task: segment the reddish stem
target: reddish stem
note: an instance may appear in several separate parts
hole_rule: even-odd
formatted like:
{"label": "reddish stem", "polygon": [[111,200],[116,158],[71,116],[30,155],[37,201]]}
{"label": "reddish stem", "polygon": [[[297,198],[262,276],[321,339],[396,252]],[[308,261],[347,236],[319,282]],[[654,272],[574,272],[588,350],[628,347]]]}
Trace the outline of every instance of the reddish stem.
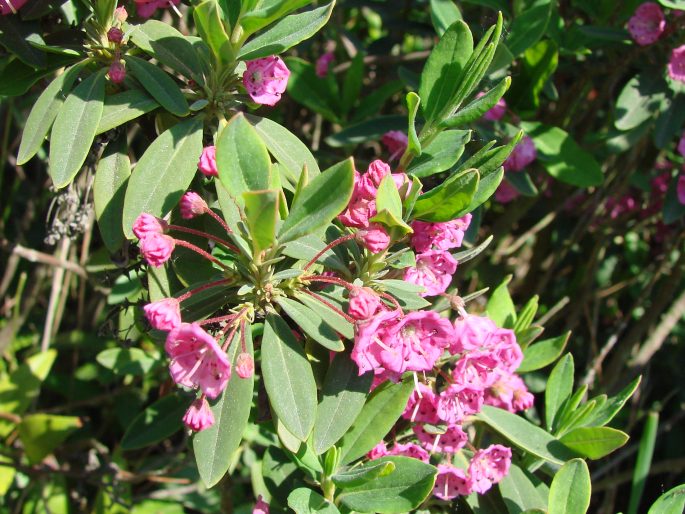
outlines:
{"label": "reddish stem", "polygon": [[228,234],[233,234],[233,232],[229,226],[227,224],[223,218],[222,218],[217,214],[210,208],[208,208],[206,212],[212,217],[225,229]]}
{"label": "reddish stem", "polygon": [[[227,351],[234,337],[236,332],[240,325],[236,323],[233,327],[233,328],[223,344],[222,349],[225,353]],[[226,328],[232,326],[228,324]]]}
{"label": "reddish stem", "polygon": [[445,379],[448,384],[453,384],[454,382],[453,378],[445,373],[440,368],[434,367],[434,371],[436,372]]}
{"label": "reddish stem", "polygon": [[240,336],[241,350],[244,353],[246,353],[245,331],[246,327],[245,324],[245,320],[244,318],[240,320],[240,328],[241,332]]}
{"label": "reddish stem", "polygon": [[342,316],[351,323],[355,323],[356,320],[334,305],[325,299],[314,293],[306,289],[301,290],[306,294],[312,297],[338,314]]}
{"label": "reddish stem", "polygon": [[342,243],[355,238],[355,234],[348,234],[350,235],[343,236],[335,240],[329,244],[323,249],[314,256],[304,267],[304,271],[306,271],[324,254],[329,250],[334,247]]}
{"label": "reddish stem", "polygon": [[231,269],[226,265],[221,262],[213,256],[207,252],[201,249],[195,245],[186,241],[178,239],[174,239],[175,243],[180,246],[184,247],[202,256],[208,260],[216,264],[225,270]]}
{"label": "reddish stem", "polygon": [[381,297],[388,300],[392,303],[393,303],[396,308],[396,310],[399,310],[401,314],[403,312],[401,305],[398,302],[393,296],[388,294],[384,292],[377,292]]}
{"label": "reddish stem", "polygon": [[313,282],[320,282],[334,284],[339,285],[349,290],[353,290],[356,286],[353,285],[341,279],[332,277],[325,277],[317,275],[309,275],[301,278],[301,280]]}
{"label": "reddish stem", "polygon": [[211,240],[228,248],[237,253],[241,253],[238,248],[232,244],[222,239],[205,232],[190,228],[176,225],[168,225],[168,229],[186,233],[199,236]]}
{"label": "reddish stem", "polygon": [[231,282],[233,279],[222,279],[216,281],[210,282],[196,288],[188,291],[179,297],[177,298],[179,302],[183,301],[189,298],[193,295],[208,289]]}
{"label": "reddish stem", "polygon": [[198,322],[199,325],[204,325],[222,322],[223,321],[231,321],[235,319],[239,315],[235,314],[231,314],[229,315],[225,315],[212,318],[208,318],[204,320]]}

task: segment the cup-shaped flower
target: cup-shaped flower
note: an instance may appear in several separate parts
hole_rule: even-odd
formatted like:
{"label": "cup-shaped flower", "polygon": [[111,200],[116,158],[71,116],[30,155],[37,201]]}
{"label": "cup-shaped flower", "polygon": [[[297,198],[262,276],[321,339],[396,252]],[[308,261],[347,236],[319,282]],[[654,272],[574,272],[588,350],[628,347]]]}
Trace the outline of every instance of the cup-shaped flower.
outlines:
{"label": "cup-shaped flower", "polygon": [[528,390],[523,381],[517,374],[497,370],[497,379],[485,392],[484,404],[493,406],[513,412],[525,410],[533,406],[534,401],[534,397]]}
{"label": "cup-shaped flower", "polygon": [[413,427],[414,433],[425,449],[432,453],[439,453],[454,454],[464,447],[468,439],[467,435],[463,430],[460,425],[453,424],[449,425],[444,433],[440,434],[432,434],[426,431],[423,425],[418,424]]}
{"label": "cup-shaped flower", "polygon": [[472,217],[471,213],[464,216],[448,222],[436,223],[430,223],[416,220],[411,225],[414,232],[411,239],[411,243],[414,249],[418,252],[425,252],[431,249],[447,250],[460,247],[462,245],[465,232],[468,230]]}
{"label": "cup-shaped flower", "polygon": [[633,15],[628,22],[628,31],[635,42],[639,45],[644,46],[653,44],[659,39],[665,30],[666,24],[664,14],[659,4],[652,2],[645,2],[638,7]]}
{"label": "cup-shaped flower", "polygon": [[249,61],[248,60],[246,69],[243,75],[243,83],[247,91],[251,98],[255,103],[272,106],[276,104],[280,99],[282,94],[286,90],[290,72],[283,60],[276,56],[271,56]]}
{"label": "cup-shaped flower", "polygon": [[183,219],[191,219],[207,212],[209,208],[206,203],[199,194],[189,191],[184,193],[179,203],[180,212]]}
{"label": "cup-shaped flower", "polygon": [[454,327],[456,336],[450,347],[450,353],[455,354],[461,353],[465,351],[474,350],[486,346],[489,335],[498,329],[496,325],[489,317],[467,314],[457,318],[454,322]]}
{"label": "cup-shaped flower", "polygon": [[482,389],[472,387],[460,384],[451,384],[440,393],[437,403],[437,413],[440,419],[448,424],[461,424],[467,416],[478,413],[482,409],[483,401],[483,393]]}
{"label": "cup-shaped flower", "polygon": [[430,250],[423,253],[416,255],[416,267],[405,268],[404,279],[405,281],[424,287],[426,290],[420,296],[433,296],[445,292],[451,282],[453,273],[457,270],[457,262],[449,252],[441,250]]}
{"label": "cup-shaped flower", "polygon": [[198,163],[198,168],[205,176],[210,177],[218,176],[218,173],[216,161],[216,146],[208,146],[204,147]]}
{"label": "cup-shaped flower", "polygon": [[511,450],[501,445],[492,445],[484,450],[479,450],[475,452],[469,465],[468,472],[471,482],[473,491],[483,495],[486,492],[495,484],[499,483],[508,473],[511,462]]}
{"label": "cup-shaped flower", "polygon": [[153,267],[161,267],[171,256],[175,246],[175,242],[173,238],[164,234],[154,233],[149,233],[140,240],[139,245],[141,253],[146,261]]}
{"label": "cup-shaped flower", "polygon": [[670,77],[674,80],[685,83],[685,44],[672,50],[668,66],[668,72]]}
{"label": "cup-shaped flower", "polygon": [[210,427],[214,424],[215,419],[210,407],[205,397],[201,397],[193,402],[186,412],[183,418],[184,424],[190,429],[196,432],[198,432]]}
{"label": "cup-shaped flower", "polygon": [[144,313],[150,324],[154,329],[168,331],[180,326],[181,320],[180,305],[178,299],[174,298],[166,298],[150,303],[143,307]]}
{"label": "cup-shaped flower", "polygon": [[428,452],[415,443],[410,442],[403,444],[399,443],[395,443],[393,447],[388,451],[387,455],[404,456],[417,459],[427,463],[429,462],[430,456]]}
{"label": "cup-shaped flower", "polygon": [[437,398],[432,388],[426,384],[418,383],[418,385],[414,390],[410,396],[404,411],[402,417],[413,422],[421,423],[438,424],[440,420],[437,414],[436,408]]}
{"label": "cup-shaped flower", "polygon": [[377,459],[389,455],[388,450],[384,441],[380,441],[377,445],[372,448],[367,454],[367,457],[371,460]]}
{"label": "cup-shaped flower", "polygon": [[207,397],[214,399],[225,389],[231,374],[231,365],[228,358],[214,338],[209,334],[197,323],[183,323],[168,333],[165,345],[165,349],[171,360],[169,368],[171,376],[176,383],[191,388],[200,388]]}
{"label": "cup-shaped flower", "polygon": [[465,472],[461,469],[449,464],[438,464],[438,471],[433,492],[434,496],[446,501],[452,500],[458,496],[466,496],[472,493],[470,481]]}

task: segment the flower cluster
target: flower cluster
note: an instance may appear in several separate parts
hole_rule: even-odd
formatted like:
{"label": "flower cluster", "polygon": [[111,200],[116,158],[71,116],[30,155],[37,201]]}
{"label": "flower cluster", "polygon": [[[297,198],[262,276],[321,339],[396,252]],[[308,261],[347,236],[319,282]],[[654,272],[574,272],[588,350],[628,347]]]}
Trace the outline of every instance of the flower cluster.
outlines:
{"label": "flower cluster", "polygon": [[373,370],[377,377],[397,379],[403,371],[427,371],[435,368],[439,360],[449,364],[451,371],[436,370],[443,380],[442,386],[417,382],[402,417],[412,424],[413,435],[417,442],[397,443],[389,450],[382,441],[367,456],[372,459],[387,455],[406,455],[428,462],[432,454],[444,463],[440,464],[434,494],[444,500],[474,492],[483,494],[507,474],[511,458],[511,450],[496,444],[483,450],[472,449],[473,454],[467,471],[451,465],[451,456],[469,445],[467,432],[463,429],[469,417],[481,411],[483,405],[490,405],[515,412],[531,408],[534,399],[519,376],[514,373],[524,358],[512,330],[499,328],[487,317],[462,313],[453,324],[431,311],[418,311],[399,318],[393,313],[383,312],[357,327],[353,356],[361,372]]}

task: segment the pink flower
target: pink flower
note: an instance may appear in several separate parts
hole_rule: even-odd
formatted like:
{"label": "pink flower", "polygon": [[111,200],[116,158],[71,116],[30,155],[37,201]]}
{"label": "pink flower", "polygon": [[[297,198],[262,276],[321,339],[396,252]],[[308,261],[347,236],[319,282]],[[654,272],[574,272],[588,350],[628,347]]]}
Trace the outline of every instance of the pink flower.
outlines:
{"label": "pink flower", "polygon": [[133,233],[140,239],[151,233],[164,234],[167,228],[167,223],[160,219],[147,213],[141,213],[135,221],[132,228]]}
{"label": "pink flower", "polygon": [[464,385],[452,384],[440,393],[437,403],[437,413],[441,420],[449,424],[461,424],[467,416],[478,413],[482,409],[483,399],[483,394],[482,390]]}
{"label": "pink flower", "polygon": [[327,75],[330,64],[334,61],[335,57],[334,53],[331,51],[323,53],[317,60],[315,67],[317,76],[323,78]]}
{"label": "pink flower", "polygon": [[514,331],[510,329],[498,328],[492,332],[487,340],[487,347],[492,353],[498,361],[499,368],[509,372],[514,372],[520,365],[523,359],[523,355],[520,346],[518,345]]}
{"label": "pink flower", "polygon": [[29,0],[0,0],[0,15],[16,14],[18,10],[22,8]]}
{"label": "pink flower", "polygon": [[371,451],[367,452],[367,456],[370,460],[374,460],[389,455],[386,445],[384,441],[380,441]]}
{"label": "pink flower", "polygon": [[381,140],[390,154],[389,161],[392,161],[400,156],[405,152],[408,145],[408,136],[402,131],[393,130],[387,132],[382,136]]}
{"label": "pink flower", "polygon": [[394,324],[400,313],[397,311],[381,311],[364,323],[356,324],[355,342],[351,353],[351,357],[359,367],[359,376],[368,371],[383,370],[381,352],[383,349],[388,347],[383,341],[387,334],[387,329]]}
{"label": "pink flower", "polygon": [[261,495],[257,496],[257,501],[252,511],[252,514],[269,514],[269,504],[264,501],[263,500]]}
{"label": "pink flower", "polygon": [[457,262],[449,252],[441,250],[430,250],[416,255],[416,267],[405,268],[404,279],[406,281],[424,287],[426,290],[420,296],[434,296],[443,293],[448,287],[457,268]]}
{"label": "pink flower", "polygon": [[210,177],[218,176],[218,173],[216,161],[216,147],[214,146],[203,147],[203,151],[198,164],[198,168],[205,176]]}
{"label": "pink flower", "polygon": [[143,18],[148,18],[154,14],[157,9],[170,7],[172,5],[178,5],[181,0],[135,0],[137,8],[137,14]]}
{"label": "pink flower", "polygon": [[248,61],[246,70],[243,75],[243,83],[249,95],[255,103],[272,106],[276,104],[280,99],[282,94],[286,89],[290,72],[282,59],[276,56],[270,56],[264,58]]}
{"label": "pink flower", "polygon": [[122,30],[116,27],[111,27],[107,33],[108,40],[113,43],[118,44],[120,44],[123,40],[123,38],[124,34]]}
{"label": "pink flower", "polygon": [[120,61],[116,61],[112,62],[109,68],[108,73],[110,79],[113,83],[118,84],[122,83],[125,79],[126,75],[126,70],[124,64]]}
{"label": "pink flower", "polygon": [[500,203],[505,204],[509,203],[514,200],[520,196],[520,194],[516,188],[509,182],[507,180],[503,180],[499,185],[496,191],[494,196],[496,201]]}
{"label": "pink flower", "polygon": [[471,213],[464,216],[448,222],[438,223],[430,223],[419,221],[414,221],[411,226],[414,231],[411,241],[413,248],[418,252],[426,252],[434,247],[440,250],[447,250],[461,246],[465,233],[468,230],[472,217]]}
{"label": "pink flower", "polygon": [[386,229],[381,224],[371,223],[367,229],[360,230],[357,234],[362,243],[371,253],[376,254],[385,251],[388,247],[390,243],[390,237]]}
{"label": "pink flower", "polygon": [[685,157],[685,131],[681,136],[681,137],[677,146],[677,150],[680,155]]}
{"label": "pink flower", "polygon": [[125,7],[124,6],[120,6],[115,9],[114,13],[114,17],[118,22],[122,23],[126,21],[128,17],[128,13]]}
{"label": "pink flower", "polygon": [[448,464],[439,464],[433,494],[438,498],[447,501],[451,500],[459,496],[466,496],[472,493],[470,481],[463,470]]}
{"label": "pink flower", "polygon": [[527,389],[522,379],[517,375],[511,373],[499,371],[498,378],[485,392],[484,404],[493,406],[507,410],[511,412],[516,412],[521,410],[525,410],[533,406],[534,402],[534,397]]}
{"label": "pink flower", "polygon": [[677,195],[678,200],[680,204],[685,205],[685,174],[681,174],[678,178],[676,189]]}
{"label": "pink flower", "polygon": [[403,173],[393,173],[391,175],[397,189],[402,199],[406,199],[410,192],[412,184],[407,174]]}
{"label": "pink flower", "polygon": [[492,445],[484,450],[479,450],[475,452],[469,465],[468,471],[472,486],[472,490],[480,494],[484,494],[495,484],[499,483],[508,473],[511,462],[511,449],[500,445]]}
{"label": "pink flower", "polygon": [[351,290],[349,296],[348,315],[357,320],[364,320],[368,319],[376,313],[381,306],[381,302],[379,297],[372,289],[365,287],[359,287]]}
{"label": "pink flower", "polygon": [[251,377],[254,373],[254,358],[248,353],[244,352],[239,354],[236,360],[235,370],[240,378],[247,378]]}
{"label": "pink flower", "polygon": [[498,328],[492,320],[484,316],[466,314],[456,319],[454,325],[456,336],[450,347],[450,352],[454,355],[465,351],[478,349],[486,345],[490,334]]}
{"label": "pink flower", "polygon": [[225,389],[231,374],[231,365],[226,355],[213,337],[203,330],[198,323],[183,323],[168,334],[165,345],[165,349],[171,360],[169,368],[173,380],[178,384],[191,388],[200,388],[209,398],[214,399]]}
{"label": "pink flower", "polygon": [[374,187],[378,188],[382,180],[386,175],[391,174],[391,169],[388,164],[381,160],[377,159],[377,160],[372,161],[367,170],[366,175],[371,181]]}
{"label": "pink flower", "polygon": [[411,421],[416,422],[434,424],[438,424],[440,420],[437,414],[436,406],[437,398],[431,387],[420,382],[410,396],[406,407],[402,415],[402,417]]}
{"label": "pink flower", "polygon": [[537,152],[533,140],[528,136],[524,136],[519,142],[503,164],[505,171],[521,171],[537,159]]}
{"label": "pink flower", "polygon": [[202,397],[194,401],[186,412],[183,418],[184,424],[193,431],[198,432],[210,427],[214,424],[215,420],[213,413],[205,397]]}
{"label": "pink flower", "polygon": [[[500,98],[494,107],[493,107],[484,114],[483,118],[489,121],[497,121],[504,117],[506,113],[507,109],[507,105],[504,99]],[[481,92],[476,96],[479,98],[485,96],[486,92]]]}
{"label": "pink flower", "polygon": [[439,453],[454,454],[464,447],[468,439],[467,435],[463,430],[460,425],[450,424],[444,434],[429,434],[422,425],[418,424],[412,428],[415,434],[426,450],[432,453]]}
{"label": "pink flower", "polygon": [[141,253],[145,260],[151,265],[155,267],[161,267],[171,256],[175,246],[175,242],[173,238],[164,234],[154,233],[149,233],[140,240],[139,245]]}
{"label": "pink flower", "polygon": [[668,64],[668,70],[669,76],[673,79],[681,82],[685,82],[685,44],[672,50],[669,63]]}
{"label": "pink flower", "polygon": [[641,47],[655,43],[663,33],[666,27],[665,17],[661,8],[656,2],[647,2],[640,5],[628,22],[628,30],[633,38]]}
{"label": "pink flower", "polygon": [[500,364],[499,360],[491,352],[485,351],[475,350],[467,353],[457,362],[452,373],[456,383],[472,388],[481,390],[491,385],[498,378],[493,372]]}
{"label": "pink flower", "polygon": [[405,444],[395,443],[393,447],[389,451],[387,455],[404,456],[417,459],[422,461],[428,463],[430,459],[429,453],[418,445],[410,442]]}
{"label": "pink flower", "polygon": [[168,331],[180,326],[181,322],[180,303],[176,298],[165,298],[148,304],[143,307],[144,313],[150,324],[154,329]]}
{"label": "pink flower", "polygon": [[182,218],[187,219],[191,219],[199,215],[206,213],[209,209],[205,201],[195,192],[189,191],[184,194],[181,199],[179,205]]}

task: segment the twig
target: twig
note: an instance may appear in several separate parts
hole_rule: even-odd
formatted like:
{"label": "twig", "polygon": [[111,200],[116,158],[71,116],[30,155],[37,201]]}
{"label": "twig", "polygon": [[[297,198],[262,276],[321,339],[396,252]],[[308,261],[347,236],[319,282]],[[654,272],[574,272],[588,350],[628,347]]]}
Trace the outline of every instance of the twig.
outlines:
{"label": "twig", "polygon": [[[41,352],[47,351],[52,335],[52,330],[55,318],[63,282],[65,271],[65,267],[55,267],[52,279],[51,291],[49,300],[48,309],[41,341]],[[61,262],[65,260],[71,243],[70,239],[65,237],[60,241],[57,260]]]}
{"label": "twig", "polygon": [[12,249],[12,253],[31,262],[44,264],[50,266],[70,271],[83,278],[87,278],[88,274],[84,268],[78,264],[53,255],[47,254],[33,249],[27,248],[17,243]]}

